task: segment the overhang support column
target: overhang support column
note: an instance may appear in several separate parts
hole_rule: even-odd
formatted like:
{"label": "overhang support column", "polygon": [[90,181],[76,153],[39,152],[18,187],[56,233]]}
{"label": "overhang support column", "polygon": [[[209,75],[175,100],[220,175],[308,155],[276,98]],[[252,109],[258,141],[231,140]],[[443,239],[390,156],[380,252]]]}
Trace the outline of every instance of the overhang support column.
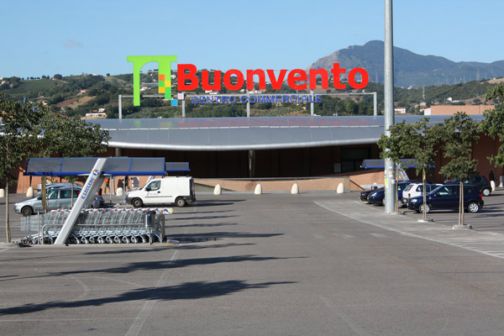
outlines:
{"label": "overhang support column", "polygon": [[249,177],[252,178],[255,176],[255,151],[253,150],[249,150],[248,153],[248,163],[249,173]]}

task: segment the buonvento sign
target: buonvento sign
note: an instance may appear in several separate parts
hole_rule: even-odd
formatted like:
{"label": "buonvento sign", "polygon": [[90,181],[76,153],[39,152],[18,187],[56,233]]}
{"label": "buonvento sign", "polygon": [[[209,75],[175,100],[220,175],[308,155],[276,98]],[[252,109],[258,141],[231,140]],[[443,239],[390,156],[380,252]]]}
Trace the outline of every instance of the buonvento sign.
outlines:
{"label": "buonvento sign", "polygon": [[[317,86],[317,80],[320,80],[320,88],[329,90],[329,77],[333,79],[333,88],[337,90],[356,89],[363,89],[367,86],[369,78],[367,71],[359,67],[353,68],[348,71],[335,62],[330,69],[294,69],[290,70],[256,69],[243,71],[236,69],[230,69],[226,71],[216,70],[201,70],[200,76],[197,75],[199,69],[193,64],[177,64],[177,92],[191,92],[200,88],[204,90],[221,91],[223,87],[228,91],[239,91],[243,89],[251,91],[257,87],[261,90],[266,89],[267,81],[270,85],[272,90],[277,91],[281,90],[285,82],[290,89],[297,91],[314,90]],[[173,100],[171,91],[172,85],[172,78],[171,69],[176,60],[176,56],[170,55],[162,56],[128,56],[127,60],[133,64],[133,106],[140,106],[141,100],[141,76],[142,67],[148,63],[156,63],[158,67],[158,93],[163,95],[166,100]],[[342,75],[347,77],[346,83],[341,81]]]}

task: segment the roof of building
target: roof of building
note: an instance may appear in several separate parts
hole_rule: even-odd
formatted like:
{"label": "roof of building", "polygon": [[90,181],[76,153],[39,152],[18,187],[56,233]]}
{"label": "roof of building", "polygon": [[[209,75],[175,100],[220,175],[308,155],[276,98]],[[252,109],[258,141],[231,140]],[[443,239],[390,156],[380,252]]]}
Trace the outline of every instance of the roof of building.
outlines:
{"label": "roof of building", "polygon": [[[248,150],[314,147],[338,145],[370,144],[376,143],[383,132],[384,122],[383,116],[344,116],[318,117],[260,117],[244,118],[240,117],[222,118],[180,118],[158,119],[107,119],[88,121],[100,125],[110,133],[109,147],[147,149],[205,151]],[[396,116],[396,122],[415,122],[424,116]],[[435,124],[441,122],[448,116],[431,116],[430,121]],[[478,121],[482,116],[473,116]]]}
{"label": "roof of building", "polygon": [[496,109],[494,105],[431,105],[431,115],[453,115],[459,112],[463,112],[469,115],[482,115],[484,111]]}

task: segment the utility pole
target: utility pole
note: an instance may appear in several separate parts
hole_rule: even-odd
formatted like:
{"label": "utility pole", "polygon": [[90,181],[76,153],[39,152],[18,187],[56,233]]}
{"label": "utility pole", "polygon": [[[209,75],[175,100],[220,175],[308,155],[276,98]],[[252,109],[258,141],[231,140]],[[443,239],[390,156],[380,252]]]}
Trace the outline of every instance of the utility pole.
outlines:
{"label": "utility pole", "polygon": [[[394,88],[393,67],[393,0],[385,0],[385,27],[384,50],[384,132],[386,136],[390,136],[390,128],[394,123],[394,101],[393,92]],[[395,186],[395,166],[393,161],[388,157],[385,161],[384,177],[385,197],[385,214],[394,214],[396,207],[395,203],[396,201],[395,193],[397,192]]]}
{"label": "utility pole", "polygon": [[122,119],[122,95],[118,95],[118,115],[119,119]]}

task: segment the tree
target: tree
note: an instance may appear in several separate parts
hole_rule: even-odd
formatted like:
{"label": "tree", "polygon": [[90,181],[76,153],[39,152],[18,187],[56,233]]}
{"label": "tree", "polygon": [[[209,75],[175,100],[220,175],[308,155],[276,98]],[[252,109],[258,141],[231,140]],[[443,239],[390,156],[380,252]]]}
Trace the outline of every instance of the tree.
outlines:
{"label": "tree", "polygon": [[437,146],[440,140],[441,126],[439,125],[429,126],[429,118],[424,118],[415,124],[416,133],[414,138],[411,139],[412,145],[410,148],[412,150],[411,155],[416,161],[416,167],[417,175],[420,171],[422,174],[422,181],[423,187],[422,191],[423,201],[423,207],[422,211],[423,217],[423,221],[427,221],[427,202],[426,173],[429,168],[433,166],[435,158],[437,154]]}
{"label": "tree", "polygon": [[459,181],[459,211],[458,226],[464,227],[464,179],[466,179],[475,172],[477,162],[472,157],[472,144],[477,141],[479,137],[478,125],[468,116],[465,113],[459,112],[447,119],[446,119],[441,130],[442,132],[444,158],[449,160],[445,165],[440,168],[440,173],[448,179],[454,179]]}
{"label": "tree", "polygon": [[481,131],[494,139],[499,139],[500,145],[495,154],[488,158],[497,167],[504,167],[504,85],[501,84],[488,91],[486,96],[486,100],[492,100],[497,103],[495,110],[484,111],[484,119],[480,126]]}
{"label": "tree", "polygon": [[[71,118],[58,114],[46,113],[42,119],[40,125],[40,131],[43,135],[39,140],[39,146],[40,150],[38,154],[43,157],[57,156],[64,157],[71,157],[94,156],[106,151],[106,145],[110,138],[108,132],[101,129],[99,125],[95,124],[90,124],[78,119]],[[46,180],[42,177],[42,200],[43,208],[46,209]],[[74,178],[67,178],[70,182],[74,183]]]}
{"label": "tree", "polygon": [[15,178],[13,173],[17,172],[22,162],[31,155],[36,148],[35,145],[38,134],[38,125],[44,112],[44,108],[33,104],[29,102],[23,103],[17,102],[10,99],[6,96],[0,96],[0,117],[1,121],[0,126],[1,131],[0,140],[0,180],[4,180],[5,184],[5,221],[6,241],[11,242],[11,235],[9,215],[9,184],[11,180]]}
{"label": "tree", "polygon": [[412,158],[416,160],[416,167],[417,173],[422,173],[423,193],[423,202],[424,206],[422,206],[423,220],[427,220],[426,193],[426,172],[433,163],[437,152],[436,145],[439,140],[439,126],[429,126],[429,118],[425,118],[413,124],[408,124],[404,122],[394,125],[390,129],[390,137],[382,136],[377,144],[382,148],[383,157],[392,159],[396,164],[400,163],[400,159],[407,158]]}
{"label": "tree", "polygon": [[78,119],[68,117],[58,114],[49,113],[44,116],[40,125],[44,136],[39,140],[44,147],[41,151],[42,156],[87,156],[100,154],[106,150],[106,145],[109,139],[109,135],[107,131],[101,129],[99,125],[95,124],[90,124]]}

